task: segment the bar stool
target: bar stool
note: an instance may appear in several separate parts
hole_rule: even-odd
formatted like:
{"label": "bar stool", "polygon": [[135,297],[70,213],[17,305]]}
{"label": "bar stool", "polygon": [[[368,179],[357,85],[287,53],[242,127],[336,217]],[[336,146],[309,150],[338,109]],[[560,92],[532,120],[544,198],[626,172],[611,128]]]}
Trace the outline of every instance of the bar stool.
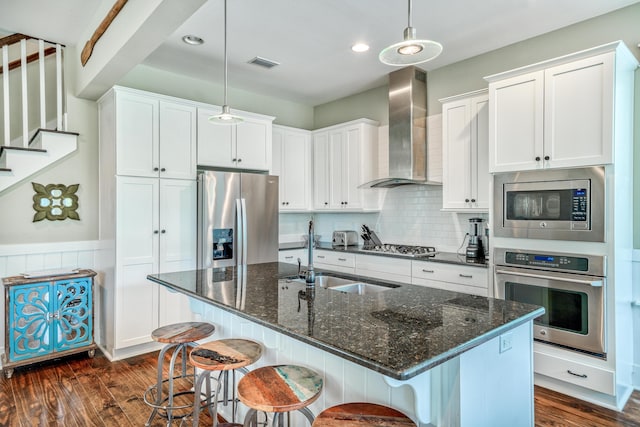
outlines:
{"label": "bar stool", "polygon": [[[194,348],[190,353],[189,358],[192,365],[204,371],[198,375],[195,384],[195,390],[199,391],[194,396],[193,426],[197,427],[199,422],[199,413],[202,408],[200,395],[203,383],[206,379],[206,406],[209,410],[213,419],[213,427],[218,426],[217,415],[217,406],[220,401],[219,394],[224,383],[224,393],[222,401],[225,405],[231,400],[232,406],[232,421],[235,422],[237,403],[235,387],[236,386],[235,375],[236,370],[245,373],[249,372],[245,367],[256,362],[262,356],[262,346],[257,342],[245,339],[223,339],[205,343]],[[217,380],[216,391],[211,403],[211,384],[210,379],[212,372],[219,372]],[[232,396],[229,400],[228,394],[229,382],[227,377],[230,370],[232,374]],[[223,425],[234,425],[233,423]]]}
{"label": "bar stool", "polygon": [[[209,337],[215,330],[215,325],[203,322],[183,322],[164,326],[154,330],[151,335],[152,340],[166,344],[159,353],[157,367],[157,382],[147,388],[143,396],[145,403],[153,408],[145,426],[149,427],[157,414],[166,418],[169,425],[173,419],[185,417],[185,414],[174,415],[174,411],[190,409],[192,405],[175,405],[174,401],[177,396],[193,393],[192,389],[174,392],[174,381],[190,377],[187,371],[187,348],[196,346],[196,341]],[[168,377],[164,380],[163,373],[166,352],[173,350],[168,371]],[[174,375],[175,366],[178,355],[181,355],[181,374],[177,376]],[[191,376],[191,383],[194,383],[195,371]],[[165,394],[163,388],[166,382],[168,386]]]}
{"label": "bar stool", "polygon": [[314,427],[388,427],[416,427],[416,425],[412,420],[402,413],[392,408],[381,405],[369,403],[345,403],[328,408],[321,412],[316,418],[312,425]]}
{"label": "bar stool", "polygon": [[314,420],[314,415],[307,407],[320,396],[323,385],[322,377],[313,370],[301,366],[291,365],[278,365],[258,368],[250,372],[241,379],[238,384],[238,396],[241,402],[250,408],[245,418],[244,427],[250,427],[252,422],[258,411],[275,413],[273,425],[283,426],[283,414],[298,410],[308,419],[311,425]]}

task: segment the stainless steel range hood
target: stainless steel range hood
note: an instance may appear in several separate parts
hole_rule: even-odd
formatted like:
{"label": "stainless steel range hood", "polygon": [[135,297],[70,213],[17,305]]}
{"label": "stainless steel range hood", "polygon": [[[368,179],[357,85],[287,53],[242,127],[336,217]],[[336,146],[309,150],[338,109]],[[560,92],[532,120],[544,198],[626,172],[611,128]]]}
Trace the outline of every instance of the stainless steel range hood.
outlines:
{"label": "stainless steel range hood", "polygon": [[362,184],[360,188],[391,188],[403,185],[442,185],[442,183],[429,180],[428,169],[428,156],[426,130],[426,110],[427,100],[426,73],[414,67],[407,67],[389,74],[389,177],[379,179]]}

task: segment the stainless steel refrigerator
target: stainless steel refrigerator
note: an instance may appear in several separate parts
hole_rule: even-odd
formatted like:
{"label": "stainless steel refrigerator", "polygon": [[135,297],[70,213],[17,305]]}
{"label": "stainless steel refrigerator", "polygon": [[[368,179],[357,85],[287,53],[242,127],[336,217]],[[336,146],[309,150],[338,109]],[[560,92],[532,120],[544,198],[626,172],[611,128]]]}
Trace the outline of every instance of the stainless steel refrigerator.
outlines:
{"label": "stainless steel refrigerator", "polygon": [[197,232],[198,250],[198,268],[220,267],[273,262],[278,261],[278,198],[278,177],[264,174],[200,170],[198,174],[198,228]]}

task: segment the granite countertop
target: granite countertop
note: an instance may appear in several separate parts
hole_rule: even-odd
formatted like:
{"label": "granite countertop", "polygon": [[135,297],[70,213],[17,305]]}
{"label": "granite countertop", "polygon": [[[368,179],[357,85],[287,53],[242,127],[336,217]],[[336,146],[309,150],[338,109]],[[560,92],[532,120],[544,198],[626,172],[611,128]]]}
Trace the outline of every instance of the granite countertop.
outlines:
{"label": "granite countertop", "polygon": [[[481,267],[487,268],[489,263],[489,258],[471,259],[453,252],[442,252],[438,251],[434,256],[424,257],[412,257],[404,255],[400,255],[391,253],[368,251],[362,245],[342,246],[333,246],[332,243],[321,243],[317,244],[316,249],[353,253],[357,254],[389,257],[410,260],[436,262],[460,265],[465,265]],[[289,242],[287,243],[280,243],[279,250],[291,250],[295,249],[306,248],[305,242]]]}
{"label": "granite countertop", "polygon": [[[284,279],[297,274],[297,266],[275,262],[238,267],[221,268],[149,275],[147,279],[223,309],[398,380],[406,380],[456,356],[544,313],[544,308],[519,303],[406,284],[394,284],[399,287],[368,295],[358,295],[317,287],[312,291],[307,290],[305,283]],[[361,278],[363,282],[395,285],[368,278]],[[331,275],[359,279],[355,276],[326,272]],[[243,303],[238,305],[235,298],[240,290],[243,297],[237,299]]]}

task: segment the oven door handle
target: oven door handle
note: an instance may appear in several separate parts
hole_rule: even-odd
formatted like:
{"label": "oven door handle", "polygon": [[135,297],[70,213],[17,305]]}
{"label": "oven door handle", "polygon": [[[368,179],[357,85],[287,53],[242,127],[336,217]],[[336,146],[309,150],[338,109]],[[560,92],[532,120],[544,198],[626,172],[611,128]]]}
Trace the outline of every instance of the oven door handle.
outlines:
{"label": "oven door handle", "polygon": [[[495,271],[496,274],[508,274],[516,276],[527,277],[548,280],[556,280],[558,279],[551,274],[547,275],[530,273],[518,272],[511,270],[507,270],[496,268]],[[559,280],[576,283],[588,285],[594,287],[603,287],[603,280],[582,280],[575,278],[569,278],[564,276]]]}

